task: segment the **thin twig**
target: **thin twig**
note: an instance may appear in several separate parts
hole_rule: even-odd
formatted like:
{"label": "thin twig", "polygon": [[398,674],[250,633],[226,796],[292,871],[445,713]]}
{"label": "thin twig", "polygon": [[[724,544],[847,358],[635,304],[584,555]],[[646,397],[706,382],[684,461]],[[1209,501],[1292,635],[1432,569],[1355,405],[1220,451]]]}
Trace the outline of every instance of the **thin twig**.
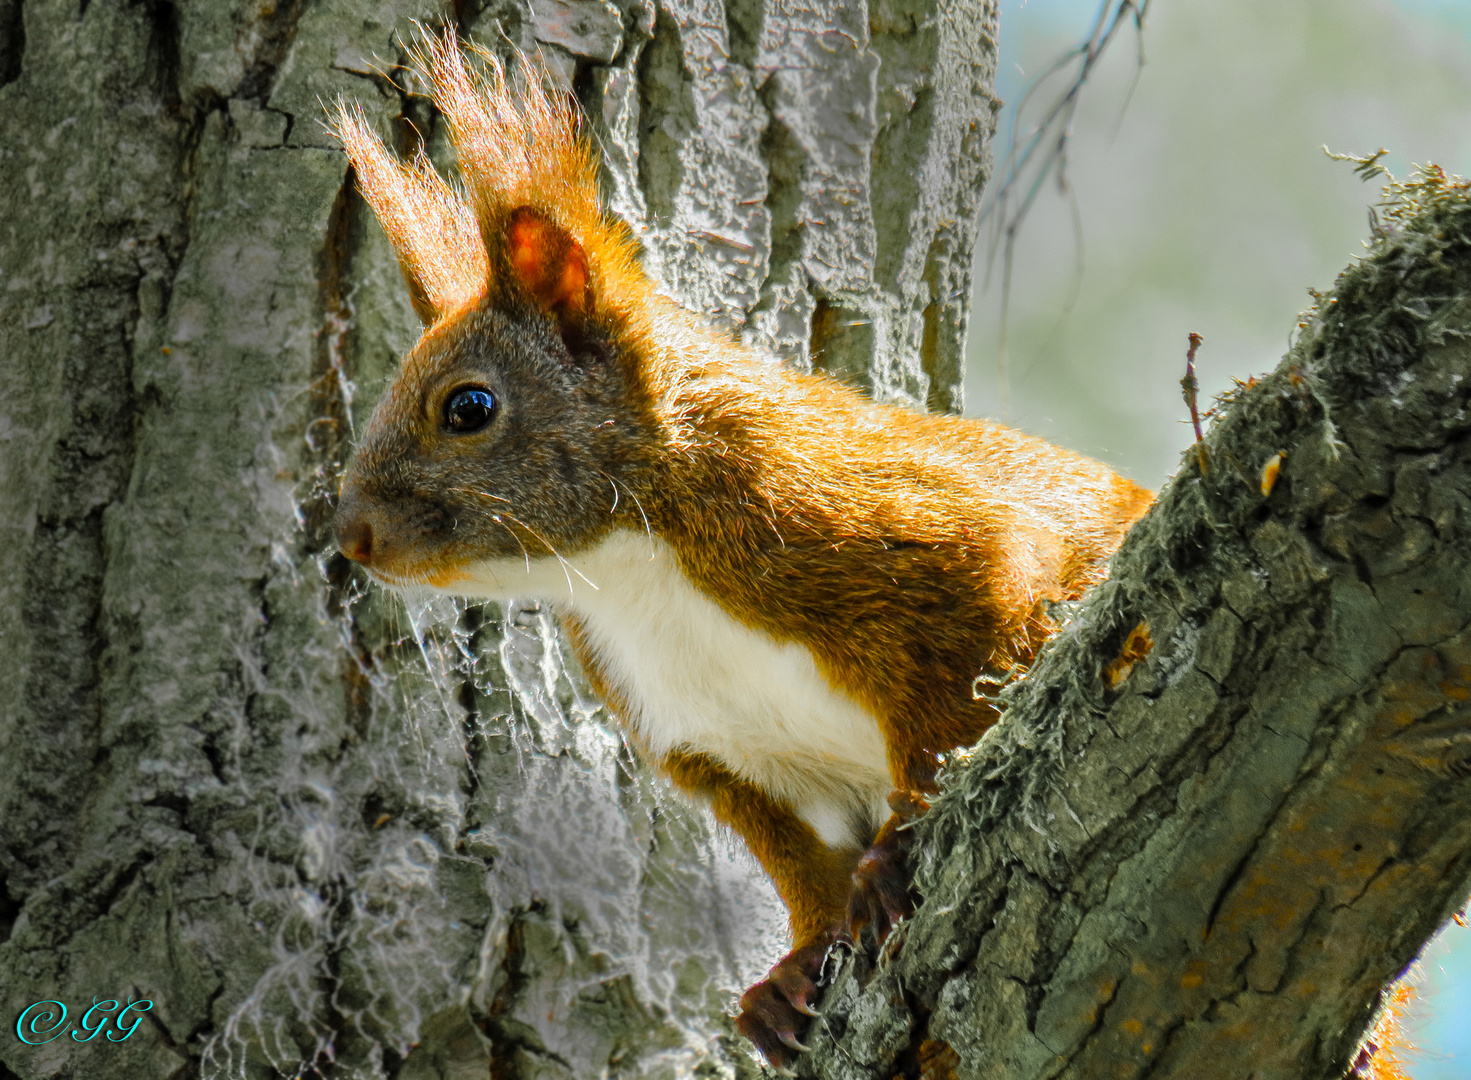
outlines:
{"label": "thin twig", "polygon": [[[1068,191],[1066,167],[1073,122],[1082,92],[1096,64],[1125,21],[1131,21],[1139,35],[1151,0],[1103,0],[1093,25],[1084,41],[1057,58],[1026,90],[1012,115],[1008,152],[999,169],[1001,183],[989,192],[981,210],[981,221],[990,223],[984,286],[988,288],[998,252],[1002,263],[1002,325],[999,364],[1000,393],[1004,404],[1008,396],[1006,365],[1006,332],[1016,237],[1049,175],[1054,175],[1060,190]],[[1017,137],[1018,119],[1042,84],[1073,63],[1078,63],[1074,77],[1038,123],[1033,125],[1019,145]],[[1142,68],[1144,52],[1140,47],[1137,63]]]}
{"label": "thin twig", "polygon": [[1188,335],[1189,347],[1186,359],[1186,374],[1180,381],[1185,400],[1189,408],[1197,444],[1203,440],[1202,426],[1197,404],[1198,396],[1198,384],[1194,363],[1197,350],[1204,340],[1199,333],[1191,332]]}

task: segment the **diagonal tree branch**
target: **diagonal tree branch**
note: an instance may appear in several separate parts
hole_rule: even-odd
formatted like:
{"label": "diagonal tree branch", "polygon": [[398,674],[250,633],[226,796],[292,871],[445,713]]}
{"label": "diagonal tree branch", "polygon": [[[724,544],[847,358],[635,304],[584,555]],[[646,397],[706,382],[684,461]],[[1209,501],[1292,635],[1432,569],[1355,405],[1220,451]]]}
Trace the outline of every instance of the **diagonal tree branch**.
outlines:
{"label": "diagonal tree branch", "polygon": [[1224,400],[1212,430],[1117,555],[1112,578],[1087,599],[1023,682],[1006,691],[1006,717],[949,775],[945,793],[921,823],[920,910],[881,951],[841,962],[800,1074],[827,1077],[1342,1077],[1382,992],[1471,891],[1471,316],[1471,191],[1435,170],[1390,187],[1368,251],[1317,304],[1278,370]]}

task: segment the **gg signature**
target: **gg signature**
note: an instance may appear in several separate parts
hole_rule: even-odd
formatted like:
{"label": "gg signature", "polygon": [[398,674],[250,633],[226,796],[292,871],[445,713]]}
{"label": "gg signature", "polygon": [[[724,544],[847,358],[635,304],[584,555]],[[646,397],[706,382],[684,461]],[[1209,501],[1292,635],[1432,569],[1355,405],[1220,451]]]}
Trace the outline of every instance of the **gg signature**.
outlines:
{"label": "gg signature", "polygon": [[[145,999],[123,1005],[115,998],[99,1002],[95,1001],[80,1018],[77,1029],[71,1031],[71,1038],[78,1042],[89,1042],[101,1032],[108,1041],[119,1042],[126,1040],[143,1020],[142,1013],[152,1009],[153,1001]],[[30,1045],[44,1044],[62,1035],[68,1013],[67,1004],[57,1000],[44,1000],[31,1003],[16,1020],[15,1031],[21,1041]],[[136,1015],[125,1028],[125,1020],[136,1011]]]}

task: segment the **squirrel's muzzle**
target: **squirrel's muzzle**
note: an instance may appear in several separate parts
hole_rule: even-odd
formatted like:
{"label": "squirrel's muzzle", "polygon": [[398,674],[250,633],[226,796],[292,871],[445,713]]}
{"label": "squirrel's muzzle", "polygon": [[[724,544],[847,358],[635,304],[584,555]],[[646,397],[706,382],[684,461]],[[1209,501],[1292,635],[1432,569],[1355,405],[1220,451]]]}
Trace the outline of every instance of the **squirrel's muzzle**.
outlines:
{"label": "squirrel's muzzle", "polygon": [[364,519],[353,519],[345,522],[339,522],[337,533],[338,546],[344,556],[366,566],[371,565],[373,536],[371,524]]}
{"label": "squirrel's muzzle", "polygon": [[350,479],[344,482],[334,522],[334,527],[338,548],[344,556],[371,569],[374,555],[374,531],[367,502],[356,484]]}
{"label": "squirrel's muzzle", "polygon": [[350,467],[342,488],[333,525],[337,546],[344,556],[364,567],[380,583],[396,586],[425,585],[442,588],[459,579],[459,570],[464,558],[455,561],[446,549],[445,534],[455,521],[453,513],[439,506],[409,503],[407,512],[403,502],[386,498],[358,481],[356,470]]}

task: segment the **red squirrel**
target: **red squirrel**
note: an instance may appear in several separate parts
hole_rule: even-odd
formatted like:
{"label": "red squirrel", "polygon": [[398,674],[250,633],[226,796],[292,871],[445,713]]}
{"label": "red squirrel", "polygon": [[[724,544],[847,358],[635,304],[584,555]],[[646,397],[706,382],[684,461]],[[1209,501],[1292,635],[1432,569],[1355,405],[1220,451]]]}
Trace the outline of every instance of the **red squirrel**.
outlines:
{"label": "red squirrel", "polygon": [[737,1025],[775,1063],[793,1061],[827,946],[863,922],[882,930],[907,912],[907,883],[894,884],[901,810],[934,790],[938,754],[974,743],[997,717],[976,683],[1026,666],[1053,627],[1049,603],[1076,598],[1105,575],[1107,560],[1153,496],[1096,462],[996,424],[879,405],[828,377],[797,373],[713,330],[660,294],[639,266],[637,241],[601,203],[596,161],[574,106],[531,71],[519,88],[491,56],[468,62],[452,33],[425,41],[417,61],[451,130],[463,189],[452,188],[423,157],[398,162],[355,110],[341,108],[337,125],[364,195],[391,236],[425,331],[371,417],[345,473],[336,522],[339,548],[381,582],[480,598],[537,597],[557,610],[579,661],[644,759],[743,838],[789,908],[794,950],[742,999]]}

